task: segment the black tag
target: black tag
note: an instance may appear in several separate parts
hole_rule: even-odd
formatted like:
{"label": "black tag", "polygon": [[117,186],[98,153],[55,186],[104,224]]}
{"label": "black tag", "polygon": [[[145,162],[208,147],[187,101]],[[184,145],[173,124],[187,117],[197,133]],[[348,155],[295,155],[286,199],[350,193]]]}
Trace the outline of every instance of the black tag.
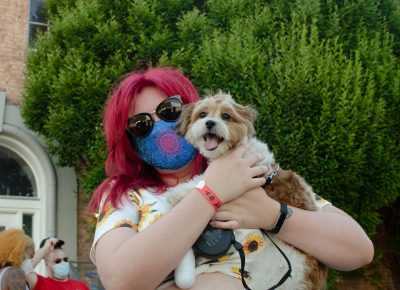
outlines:
{"label": "black tag", "polygon": [[207,258],[213,259],[221,257],[227,253],[234,239],[233,232],[234,231],[230,230],[215,228],[209,225],[207,225],[203,232],[194,245],[194,250],[200,255]]}

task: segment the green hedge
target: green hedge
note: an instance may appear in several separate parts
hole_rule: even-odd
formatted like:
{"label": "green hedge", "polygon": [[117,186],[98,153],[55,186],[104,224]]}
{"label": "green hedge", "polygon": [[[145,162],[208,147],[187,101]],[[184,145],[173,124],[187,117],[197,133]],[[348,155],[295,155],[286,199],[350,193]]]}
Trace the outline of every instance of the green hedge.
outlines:
{"label": "green hedge", "polygon": [[58,157],[60,165],[74,166],[79,173],[79,179],[86,193],[90,194],[104,177],[105,146],[101,131],[101,118],[103,106],[112,85],[124,74],[132,70],[155,66],[177,66],[189,76],[203,95],[220,89],[231,92],[239,102],[252,104],[260,114],[256,124],[257,136],[271,146],[281,166],[295,170],[305,177],[317,192],[354,216],[372,237],[381,221],[378,209],[393,205],[399,194],[400,180],[399,144],[400,80],[399,58],[400,4],[395,0],[375,1],[362,0],[350,1],[300,1],[222,0],[206,1],[172,0],[152,1],[48,0],[47,5],[51,30],[37,39],[35,50],[29,53],[27,71],[27,83],[22,107],[24,119],[29,127],[43,136],[51,153]]}

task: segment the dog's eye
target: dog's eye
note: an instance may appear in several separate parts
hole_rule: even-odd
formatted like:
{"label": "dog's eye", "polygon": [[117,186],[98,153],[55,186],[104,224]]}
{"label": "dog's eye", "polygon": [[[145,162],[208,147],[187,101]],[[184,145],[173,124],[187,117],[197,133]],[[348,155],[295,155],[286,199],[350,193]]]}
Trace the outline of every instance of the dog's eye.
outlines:
{"label": "dog's eye", "polygon": [[231,118],[229,114],[224,113],[223,115],[222,113],[222,120],[225,120],[226,121],[230,119]]}
{"label": "dog's eye", "polygon": [[207,115],[207,113],[205,112],[201,112],[199,115],[200,118],[205,118]]}

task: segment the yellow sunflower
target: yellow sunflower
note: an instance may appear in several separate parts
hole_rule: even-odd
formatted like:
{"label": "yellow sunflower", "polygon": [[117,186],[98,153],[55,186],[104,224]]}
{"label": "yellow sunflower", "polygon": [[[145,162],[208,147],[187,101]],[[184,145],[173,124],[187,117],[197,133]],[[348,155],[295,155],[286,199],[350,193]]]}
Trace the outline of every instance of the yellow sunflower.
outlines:
{"label": "yellow sunflower", "polygon": [[140,196],[138,197],[142,197],[142,192],[145,190],[141,188],[138,189],[134,191]]}
{"label": "yellow sunflower", "polygon": [[157,214],[155,214],[153,220],[149,223],[153,223],[157,220],[163,215],[159,213]]}
{"label": "yellow sunflower", "polygon": [[137,195],[134,193],[137,193],[133,191],[129,191],[129,195],[130,201],[135,203],[135,204],[139,206],[139,202],[140,203]]}
{"label": "yellow sunflower", "polygon": [[211,264],[225,261],[229,259],[233,254],[233,252],[229,252],[231,253],[228,253],[218,258],[208,260],[202,263],[203,264]]}
{"label": "yellow sunflower", "polygon": [[158,210],[151,209],[153,205],[157,203],[156,200],[154,203],[148,204],[142,205],[144,206],[139,205],[138,210],[139,220],[139,224],[138,226],[141,230],[143,223],[149,222],[147,220],[149,215],[152,213],[157,211]]}
{"label": "yellow sunflower", "polygon": [[256,234],[251,234],[247,236],[245,241],[243,245],[243,249],[246,255],[257,251],[261,248],[264,247],[264,242],[261,235],[254,233]]}
{"label": "yellow sunflower", "polygon": [[103,206],[101,211],[99,213],[97,217],[97,226],[99,226],[104,223],[107,218],[115,211],[114,207],[113,209],[110,203],[108,203]]}
{"label": "yellow sunflower", "polygon": [[114,228],[124,227],[131,228],[137,230],[137,225],[132,222],[128,220],[122,220],[120,221],[114,225]]}
{"label": "yellow sunflower", "polygon": [[[236,277],[240,279],[241,277],[241,269],[238,267],[231,267],[231,269],[232,273],[233,273],[239,277]],[[248,271],[244,270],[243,276],[244,278],[248,278],[250,277],[250,273]]]}

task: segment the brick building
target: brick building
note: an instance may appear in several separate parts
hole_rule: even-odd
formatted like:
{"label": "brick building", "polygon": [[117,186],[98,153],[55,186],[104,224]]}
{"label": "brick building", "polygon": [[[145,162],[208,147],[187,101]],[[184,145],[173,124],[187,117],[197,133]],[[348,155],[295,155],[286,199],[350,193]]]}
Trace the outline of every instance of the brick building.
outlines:
{"label": "brick building", "polygon": [[[36,31],[47,29],[47,25],[43,15],[43,0],[1,0],[0,29],[0,230],[11,227],[24,229],[27,234],[31,236],[37,247],[43,237],[56,236],[66,241],[65,249],[71,259],[76,260],[77,254],[77,204],[76,195],[77,189],[75,172],[70,168],[60,168],[49,154],[40,137],[26,128],[21,117],[20,106],[22,100],[25,80],[24,76],[25,64],[28,49],[32,46],[31,42]],[[41,264],[39,272],[44,272],[44,268]]]}

